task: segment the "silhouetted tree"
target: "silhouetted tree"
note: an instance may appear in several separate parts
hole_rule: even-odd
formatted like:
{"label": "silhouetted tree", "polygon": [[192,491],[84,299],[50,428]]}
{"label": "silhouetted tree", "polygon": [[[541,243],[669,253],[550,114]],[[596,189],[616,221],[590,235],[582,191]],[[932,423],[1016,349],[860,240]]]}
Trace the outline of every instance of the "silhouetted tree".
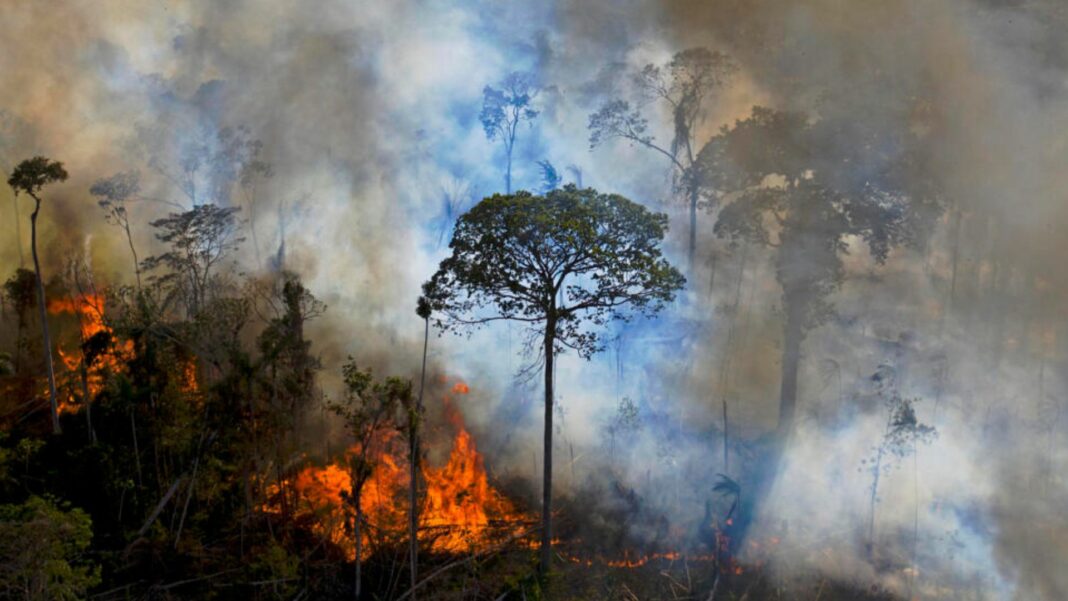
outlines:
{"label": "silhouetted tree", "polygon": [[936,429],[919,421],[916,415],[915,406],[921,399],[903,398],[897,390],[892,371],[884,369],[872,376],[871,380],[876,383],[876,394],[885,413],[886,421],[882,437],[872,449],[872,454],[861,462],[862,468],[867,470],[872,478],[870,487],[868,537],[867,549],[870,560],[873,556],[875,543],[874,535],[876,506],[878,501],[878,490],[882,475],[894,467],[890,460],[900,460],[916,452],[919,444],[931,442],[937,435]]}
{"label": "silhouetted tree", "polygon": [[854,172],[865,158],[858,147],[852,163],[837,154],[849,151],[827,143],[833,123],[810,123],[804,115],[754,107],[751,116],[726,129],[706,146],[698,165],[707,176],[701,179],[732,200],[721,211],[715,225],[716,234],[733,241],[746,240],[774,249],[776,277],[781,287],[784,324],[779,430],[783,434],[791,428],[795,413],[801,346],[807,332],[834,315],[829,297],[840,286],[845,276],[841,258],[847,251],[847,237],[862,239],[876,263],[884,263],[893,246],[916,243],[926,234],[926,207],[931,201],[924,190],[902,186],[902,181],[917,181],[915,177],[902,174],[910,158],[906,153],[885,161],[871,160],[871,169],[858,178]]}
{"label": "silhouetted tree", "polygon": [[195,315],[204,305],[212,278],[216,275],[213,270],[229,253],[237,248],[244,238],[237,236],[239,223],[235,215],[241,210],[236,207],[222,208],[213,204],[204,204],[182,213],[172,213],[149,224],[160,230],[155,236],[170,247],[169,251],[144,259],[141,267],[146,271],[152,271],[164,266],[170,271],[153,277],[152,281],[168,290],[170,296],[177,296],[184,300],[189,315]]}
{"label": "silhouetted tree", "polygon": [[678,52],[664,65],[647,64],[633,79],[642,101],[663,102],[671,112],[673,123],[673,138],[668,148],[656,142],[654,136],[648,132],[648,119],[639,108],[632,107],[629,101],[618,98],[609,99],[589,117],[590,147],[595,148],[613,139],[623,139],[657,152],[669,160],[673,168],[676,189],[683,192],[689,211],[688,260],[692,270],[696,250],[697,210],[701,200],[701,187],[694,166],[699,149],[695,138],[697,127],[704,116],[708,96],[716,89],[723,86],[737,69],[727,55],[698,46]]}
{"label": "silhouetted tree", "polygon": [[543,575],[551,566],[551,541],[553,374],[555,355],[568,347],[587,359],[604,347],[597,329],[616,319],[629,320],[636,314],[655,315],[685,283],[683,276],[662,257],[660,247],[667,225],[666,215],[650,213],[642,206],[623,197],[569,186],[540,197],[526,192],[488,197],[459,219],[449,248],[453,251],[423,288],[439,328],[452,329],[483,325],[498,320],[519,321],[530,326],[532,347],[539,338],[544,365],[545,414],[541,565]]}
{"label": "silhouetted tree", "polygon": [[537,162],[542,172],[542,179],[540,192],[544,194],[556,189],[560,187],[562,179],[559,173],[553,164],[547,159]]}
{"label": "silhouetted tree", "polygon": [[105,218],[108,223],[120,227],[124,232],[133,258],[137,287],[141,288],[141,276],[139,259],[132,238],[129,220],[128,203],[136,199],[140,189],[140,174],[136,171],[130,171],[115,174],[109,178],[97,180],[90,188],[90,194],[98,198],[97,203],[105,212]]}
{"label": "silhouetted tree", "polygon": [[40,192],[45,185],[66,180],[68,175],[61,162],[51,160],[41,155],[23,161],[16,166],[8,180],[9,184],[16,194],[25,193],[35,201],[35,207],[31,217],[31,245],[37,283],[37,301],[41,323],[49,386],[53,433],[59,434],[61,430],[58,415],[58,405],[51,342],[47,318],[44,288],[37,248],[37,221],[41,206]]}
{"label": "silhouetted tree", "polygon": [[489,140],[499,140],[504,147],[506,160],[505,179],[505,192],[510,195],[512,188],[512,164],[514,147],[520,123],[526,122],[531,125],[539,113],[532,105],[538,91],[531,73],[513,72],[506,76],[499,89],[487,85],[483,91],[483,105],[479,117]]}
{"label": "silhouetted tree", "polygon": [[138,126],[137,130],[142,152],[146,155],[148,167],[172,184],[189,202],[179,202],[166,197],[145,199],[164,203],[178,209],[192,208],[202,204],[230,205],[235,184],[245,184],[246,175],[263,175],[263,168],[268,166],[260,157],[263,147],[262,142],[254,138],[250,129],[245,126],[219,128],[213,121],[187,126],[178,136],[166,126]]}

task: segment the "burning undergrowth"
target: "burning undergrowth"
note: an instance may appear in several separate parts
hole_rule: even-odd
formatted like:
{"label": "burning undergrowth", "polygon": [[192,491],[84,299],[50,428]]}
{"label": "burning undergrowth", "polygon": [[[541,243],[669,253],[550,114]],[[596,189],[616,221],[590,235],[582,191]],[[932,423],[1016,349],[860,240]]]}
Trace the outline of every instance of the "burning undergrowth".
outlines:
{"label": "burning undergrowth", "polygon": [[[527,529],[533,517],[523,513],[491,483],[483,457],[454,404],[453,396],[468,394],[469,386],[457,380],[440,400],[451,437],[444,448],[448,448],[447,458],[440,466],[428,461],[421,461],[420,544],[434,552],[459,554],[477,551]],[[372,550],[398,544],[406,535],[408,476],[407,467],[407,449],[399,433],[388,429],[376,436],[372,443],[373,470],[363,489],[360,502],[367,528],[361,536],[364,547]],[[350,560],[355,554],[352,523],[350,458],[359,448],[350,448],[326,465],[304,467],[286,482],[296,497],[296,512],[311,519],[315,530],[341,549]],[[276,497],[280,489],[275,485],[272,495]],[[267,511],[277,511],[277,506],[268,506]]]}

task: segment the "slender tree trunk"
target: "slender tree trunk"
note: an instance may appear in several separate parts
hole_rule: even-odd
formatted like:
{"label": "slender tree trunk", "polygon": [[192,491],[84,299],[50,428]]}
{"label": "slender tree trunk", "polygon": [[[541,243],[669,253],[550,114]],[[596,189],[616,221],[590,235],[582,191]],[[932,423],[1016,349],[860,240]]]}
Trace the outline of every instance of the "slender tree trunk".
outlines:
{"label": "slender tree trunk", "polygon": [[[697,235],[697,212],[699,195],[695,185],[690,185],[688,190],[689,212],[689,224],[688,247],[687,252],[690,276],[692,278],[694,273]],[[710,277],[714,278],[714,274]]]}
{"label": "slender tree trunk", "polygon": [[800,349],[803,337],[803,331],[800,316],[794,315],[788,308],[785,329],[782,364],[780,403],[780,411],[778,429],[780,435],[788,434],[793,425],[796,407],[800,358]]}
{"label": "slender tree trunk", "polygon": [[362,562],[362,534],[361,530],[362,514],[362,508],[360,505],[360,497],[357,495],[354,502],[355,508],[355,521],[353,530],[355,538],[355,559],[354,574],[355,578],[354,589],[354,597],[357,601],[361,598]]}
{"label": "slender tree trunk", "polygon": [[422,360],[420,387],[415,411],[411,417],[412,423],[411,430],[409,512],[410,581],[413,592],[411,596],[414,601],[416,597],[415,588],[417,581],[418,551],[418,470],[420,453],[419,446],[418,420],[422,413],[423,397],[425,386],[426,365],[429,333],[429,317],[424,319],[424,346]]}
{"label": "slender tree trunk", "polygon": [[512,147],[511,145],[507,148],[506,157],[506,169],[505,180],[506,186],[506,194],[511,194],[512,188],[511,180],[512,168]]}
{"label": "slender tree trunk", "polygon": [[40,199],[33,197],[36,203],[34,211],[31,216],[31,246],[37,282],[37,298],[42,329],[49,388],[53,434],[61,434],[61,428],[58,416],[58,407],[52,351],[52,347],[47,316],[45,296],[36,242],[37,223],[40,207]]}
{"label": "slender tree trunk", "polygon": [[16,232],[16,243],[19,255],[19,267],[21,268],[25,265],[24,256],[24,251],[22,246],[21,229],[18,201],[18,194],[13,195],[13,200],[14,220]]}
{"label": "slender tree trunk", "polygon": [[135,274],[138,290],[140,290],[142,285],[140,269],[138,256],[136,252],[128,222],[124,223],[124,227],[127,237],[129,247],[133,258]]}
{"label": "slender tree trunk", "polygon": [[539,569],[542,577],[547,576],[551,568],[552,548],[551,508],[552,486],[552,456],[553,402],[554,393],[553,388],[555,327],[555,309],[552,309],[546,323],[544,342],[545,365],[544,372],[545,400],[543,471],[543,494],[541,552]]}

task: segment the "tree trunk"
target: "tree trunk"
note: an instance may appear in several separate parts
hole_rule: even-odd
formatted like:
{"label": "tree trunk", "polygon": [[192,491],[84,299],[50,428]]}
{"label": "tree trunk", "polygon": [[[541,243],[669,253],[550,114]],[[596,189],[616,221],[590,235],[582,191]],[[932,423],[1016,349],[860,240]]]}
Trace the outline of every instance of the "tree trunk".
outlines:
{"label": "tree trunk", "polygon": [[132,238],[131,232],[129,228],[128,222],[125,222],[124,227],[127,237],[128,243],[133,259],[136,279],[138,290],[142,287],[140,267],[138,258]]}
{"label": "tree trunk", "polygon": [[694,277],[697,230],[697,211],[699,196],[696,186],[691,185],[688,193],[689,199],[689,226],[688,247],[687,251],[690,278]]}
{"label": "tree trunk", "polygon": [[16,245],[18,249],[19,257],[19,266],[21,269],[24,265],[24,251],[22,245],[21,230],[21,226],[18,203],[18,195],[13,195],[13,201],[14,219],[16,234]]}
{"label": "tree trunk", "polygon": [[[135,462],[137,473],[139,487],[143,487],[143,479],[138,440],[135,417],[134,408],[130,407],[130,419]],[[159,472],[157,468],[157,477]]]}
{"label": "tree trunk", "polygon": [[354,525],[355,547],[355,560],[354,573],[355,577],[354,590],[354,598],[358,601],[361,597],[362,542],[361,526],[362,518],[362,509],[360,505],[360,496],[356,494],[354,503],[355,507],[355,521]]}
{"label": "tree trunk", "polygon": [[506,160],[506,172],[505,176],[506,184],[506,194],[511,194],[511,190],[512,156],[512,146],[507,147]]}
{"label": "tree trunk", "polygon": [[551,313],[546,322],[544,342],[545,365],[544,372],[545,400],[543,471],[543,494],[541,552],[539,570],[542,577],[547,576],[551,568],[552,546],[551,511],[552,483],[552,459],[553,399],[554,395],[553,386],[555,328],[555,316]]}
{"label": "tree trunk", "polygon": [[42,329],[49,388],[53,434],[61,434],[61,429],[58,414],[58,407],[51,341],[47,316],[45,296],[36,242],[36,227],[40,206],[40,200],[35,197],[36,204],[35,209],[31,216],[31,246],[37,282],[37,298]]}
{"label": "tree trunk", "polygon": [[780,410],[778,426],[779,435],[787,435],[793,426],[796,407],[800,356],[800,349],[803,337],[803,330],[800,316],[793,315],[788,307],[784,335],[784,343],[783,347],[780,401]]}
{"label": "tree trunk", "polygon": [[91,414],[91,401],[88,383],[88,370],[87,361],[84,354],[80,371],[81,386],[85,407],[87,426],[90,444],[95,444],[97,441],[94,429],[93,428]]}
{"label": "tree trunk", "polygon": [[409,518],[410,570],[410,581],[413,592],[411,596],[414,601],[417,581],[418,551],[418,469],[420,453],[419,446],[418,420],[421,415],[425,385],[426,365],[429,331],[429,317],[424,319],[424,344],[420,386],[419,393],[415,410],[411,416],[410,465]]}

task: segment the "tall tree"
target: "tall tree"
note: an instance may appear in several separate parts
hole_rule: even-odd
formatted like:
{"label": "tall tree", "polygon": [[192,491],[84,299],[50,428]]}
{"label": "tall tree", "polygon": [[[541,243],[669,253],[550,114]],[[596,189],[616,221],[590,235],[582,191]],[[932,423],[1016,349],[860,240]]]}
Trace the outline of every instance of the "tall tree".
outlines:
{"label": "tall tree", "polygon": [[510,195],[495,195],[485,199],[459,219],[450,245],[451,253],[423,288],[438,327],[446,330],[476,327],[500,320],[523,322],[531,329],[530,345],[539,344],[544,367],[544,457],[541,553],[541,571],[545,575],[551,566],[553,372],[556,355],[568,347],[587,359],[604,348],[599,329],[613,320],[656,315],[685,283],[683,276],[662,257],[660,245],[667,227],[667,216],[651,213],[642,206],[623,197],[569,185],[540,197],[523,191]]}
{"label": "tall tree", "polygon": [[430,319],[432,311],[429,301],[421,296],[417,302],[416,313],[424,322],[424,343],[419,390],[415,405],[408,412],[409,434],[409,458],[410,476],[409,499],[409,532],[411,599],[416,599],[415,587],[417,583],[418,563],[418,488],[419,463],[421,457],[420,448],[420,428],[423,411],[423,397],[425,388],[426,368]]}
{"label": "tall tree", "polygon": [[8,180],[9,184],[16,194],[25,193],[35,201],[35,208],[31,215],[31,246],[37,282],[37,300],[42,330],[47,372],[48,377],[53,433],[58,435],[61,431],[58,415],[58,408],[51,340],[47,318],[45,295],[37,247],[37,221],[41,207],[41,198],[40,193],[43,187],[51,183],[66,181],[68,175],[61,162],[51,160],[41,155],[23,161],[16,166]]}
{"label": "tall tree", "polygon": [[140,174],[136,171],[129,171],[116,174],[108,178],[97,180],[90,188],[90,194],[96,197],[98,204],[105,212],[105,218],[108,223],[120,227],[125,234],[133,260],[137,285],[141,289],[141,275],[139,259],[133,242],[129,219],[128,203],[136,199],[140,189]]}
{"label": "tall tree", "polygon": [[216,274],[215,267],[245,239],[237,235],[239,224],[236,215],[241,209],[234,207],[223,208],[212,204],[203,204],[181,213],[172,213],[165,217],[154,221],[149,224],[158,229],[157,239],[169,245],[170,249],[159,255],[149,257],[142,262],[142,269],[149,272],[165,266],[169,271],[149,279],[165,287],[172,298],[179,298],[185,303],[188,315],[194,315],[205,305],[210,287]]}
{"label": "tall tree", "polygon": [[689,263],[692,270],[696,249],[698,209],[701,201],[701,187],[694,167],[699,149],[696,137],[698,127],[705,114],[707,99],[716,89],[725,85],[737,68],[727,55],[706,48],[696,47],[677,52],[665,65],[648,64],[634,76],[634,83],[643,104],[662,103],[671,113],[673,137],[669,146],[658,143],[649,131],[649,122],[641,108],[632,107],[629,101],[619,98],[609,99],[589,117],[590,147],[595,148],[613,139],[623,139],[651,150],[667,158],[672,166],[676,190],[683,192],[689,213],[689,227],[687,253]]}
{"label": "tall tree", "polygon": [[[746,240],[773,249],[777,280],[781,287],[784,324],[779,425],[780,434],[788,432],[794,421],[802,343],[807,333],[834,315],[829,297],[842,284],[845,274],[841,257],[848,252],[847,238],[854,237],[864,242],[876,263],[883,264],[893,246],[918,243],[928,231],[929,209],[935,202],[928,187],[913,183],[925,181],[907,150],[885,157],[865,156],[863,149],[885,145],[866,144],[862,133],[842,137],[837,121],[810,122],[804,115],[754,107],[750,116],[725,129],[701,152],[699,168],[708,175],[702,179],[731,201],[721,211],[715,225],[715,234],[733,241]],[[830,140],[857,140],[858,147],[840,145]],[[852,162],[845,159],[852,150]]]}
{"label": "tall tree", "polygon": [[512,169],[513,153],[519,127],[524,121],[531,126],[539,113],[532,105],[538,93],[532,73],[513,72],[505,77],[498,89],[488,85],[483,89],[483,105],[479,116],[488,140],[499,140],[504,148],[506,161],[505,176],[505,193],[512,194]]}

